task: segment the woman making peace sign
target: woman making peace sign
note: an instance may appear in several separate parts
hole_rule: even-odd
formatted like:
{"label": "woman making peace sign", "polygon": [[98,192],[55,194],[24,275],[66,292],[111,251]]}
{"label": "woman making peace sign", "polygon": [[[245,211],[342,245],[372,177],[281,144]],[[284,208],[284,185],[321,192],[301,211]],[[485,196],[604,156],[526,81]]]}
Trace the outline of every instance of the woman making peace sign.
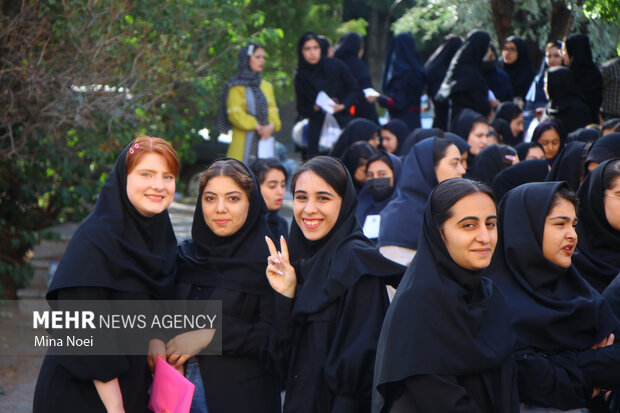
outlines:
{"label": "woman making peace sign", "polygon": [[289,238],[290,254],[285,239],[280,239],[282,251],[278,252],[272,241],[266,238],[270,251],[266,273],[271,286],[276,292],[276,325],[279,335],[274,347],[288,363],[288,372],[284,412],[358,412],[369,411],[374,361],[377,343],[388,302],[385,286],[388,282],[397,283],[405,268],[383,257],[364,235],[355,217],[357,199],[351,178],[342,164],[334,158],[318,156],[303,164],[292,178],[291,189],[294,195],[294,217]]}

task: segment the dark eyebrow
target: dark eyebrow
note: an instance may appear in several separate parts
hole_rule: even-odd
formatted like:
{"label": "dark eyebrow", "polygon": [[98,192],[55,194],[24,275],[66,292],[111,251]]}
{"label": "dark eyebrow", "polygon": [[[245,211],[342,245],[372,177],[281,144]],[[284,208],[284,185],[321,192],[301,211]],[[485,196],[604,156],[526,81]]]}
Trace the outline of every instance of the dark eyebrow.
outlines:
{"label": "dark eyebrow", "polygon": [[321,195],[325,195],[334,196],[331,192],[327,191],[318,191],[317,194]]}
{"label": "dark eyebrow", "polygon": [[[238,193],[242,193],[240,191],[234,190],[235,191],[230,191],[224,194],[227,195]],[[210,191],[205,191],[205,193],[213,194],[214,195],[218,195],[217,193]]]}
{"label": "dark eyebrow", "polygon": [[[475,216],[466,216],[457,222],[457,224],[468,220],[480,221],[480,218]],[[497,216],[495,215],[491,215],[487,217],[485,221],[491,219],[497,219]]]}
{"label": "dark eyebrow", "polygon": [[450,160],[453,160],[459,161],[462,159],[459,157],[455,157]]}
{"label": "dark eyebrow", "polygon": [[561,219],[565,221],[570,221],[571,219],[570,217],[566,216],[557,216],[555,217],[550,217],[547,219]]}

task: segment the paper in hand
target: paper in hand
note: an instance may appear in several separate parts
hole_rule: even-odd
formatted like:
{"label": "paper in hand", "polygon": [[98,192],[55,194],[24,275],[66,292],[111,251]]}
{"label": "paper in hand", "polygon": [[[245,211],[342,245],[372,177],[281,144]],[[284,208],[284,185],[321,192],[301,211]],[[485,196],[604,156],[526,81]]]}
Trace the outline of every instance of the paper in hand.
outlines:
{"label": "paper in hand", "polygon": [[315,103],[318,106],[327,113],[332,114],[334,113],[334,110],[333,105],[336,105],[336,102],[331,99],[324,91],[320,91],[317,96]]}
{"label": "paper in hand", "polygon": [[363,88],[364,95],[367,97],[371,97],[376,96],[376,97],[380,96],[380,93],[373,88],[365,88],[364,90]]}

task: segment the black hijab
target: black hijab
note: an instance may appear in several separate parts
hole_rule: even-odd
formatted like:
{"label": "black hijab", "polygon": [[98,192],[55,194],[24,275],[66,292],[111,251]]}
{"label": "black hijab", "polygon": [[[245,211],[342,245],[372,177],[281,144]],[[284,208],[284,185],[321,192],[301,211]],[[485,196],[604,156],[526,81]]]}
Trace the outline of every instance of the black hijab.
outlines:
{"label": "black hijab", "polygon": [[315,33],[307,32],[300,37],[298,44],[298,62],[295,77],[296,90],[313,102],[320,91],[325,91],[329,96],[329,91],[334,90],[333,84],[340,81],[334,74],[340,70],[336,67],[343,64],[322,54],[321,59],[315,64],[311,64],[306,61],[303,56],[302,51],[304,44],[309,40],[316,40],[322,48],[323,47],[320,38]]}
{"label": "black hijab", "polygon": [[362,141],[369,141],[375,133],[379,133],[380,129],[379,125],[367,119],[362,118],[358,118],[349,122],[342,132],[331,150],[330,156],[338,158],[342,158],[346,150],[350,148],[355,142]]}
{"label": "black hijab", "polygon": [[398,143],[398,145],[394,154],[398,156],[402,155],[401,149],[405,141],[409,134],[409,127],[402,121],[398,119],[393,119],[381,128],[390,132],[396,136]]}
{"label": "black hijab", "polygon": [[504,42],[504,44],[511,42],[515,44],[518,54],[517,60],[512,65],[502,61],[500,64],[501,68],[509,75],[514,95],[524,99],[529,89],[536,72],[530,62],[529,55],[526,43],[524,40],[516,36],[509,36]]}
{"label": "black hijab", "polygon": [[381,212],[380,230],[378,246],[396,246],[413,249],[417,249],[422,226],[423,213],[427,199],[433,189],[438,184],[434,167],[433,154],[436,138],[428,138],[416,144],[406,156],[403,165],[403,175],[396,187],[396,193],[394,198]]}
{"label": "black hijab", "polygon": [[422,83],[426,83],[426,71],[424,67],[420,62],[415,45],[415,41],[412,35],[408,33],[401,33],[392,38],[387,51],[382,80],[382,89],[384,93],[388,94],[391,89],[391,84],[393,80],[410,73],[414,78],[423,79]]}
{"label": "black hijab", "polygon": [[404,380],[411,376],[432,374],[451,375],[472,375],[497,369],[510,357],[514,342],[514,336],[504,298],[494,283],[484,276],[487,270],[473,271],[462,268],[453,261],[446,248],[439,230],[433,221],[431,207],[429,199],[424,212],[419,248],[400,285],[386,315],[377,350],[373,391],[373,411],[379,412],[383,407],[387,384]]}
{"label": "black hijab", "polygon": [[342,36],[335,47],[334,53],[334,57],[340,60],[346,64],[354,78],[358,80],[370,77],[368,69],[366,65],[358,56],[359,52],[363,46],[363,38],[359,33],[351,32]]}
{"label": "black hijab", "polygon": [[482,68],[483,64],[482,60],[487,52],[490,42],[490,37],[487,32],[479,30],[475,30],[468,33],[465,43],[461,46],[452,59],[448,70],[437,94],[438,100],[447,100],[453,93],[482,89],[486,95],[488,88]]}
{"label": "black hijab", "polygon": [[503,143],[513,146],[519,142],[521,142],[523,137],[521,132],[518,136],[513,136],[512,131],[510,128],[510,123],[519,116],[522,112],[518,105],[511,102],[502,102],[498,107],[495,112],[493,120],[490,124],[494,127],[496,126],[492,123],[498,119],[504,120],[508,124],[509,128],[510,134],[507,134],[505,130],[501,130],[503,137]]}
{"label": "black hijab", "polygon": [[456,145],[459,150],[460,153],[463,154],[468,151],[469,151],[470,147],[466,140],[465,140],[459,136],[451,132],[446,132],[444,135],[446,139],[448,139]]}
{"label": "black hijab", "polygon": [[462,39],[456,35],[449,35],[444,37],[443,42],[428,59],[424,65],[428,75],[428,95],[434,98],[441,85],[450,65],[452,59],[463,43]]}
{"label": "black hijab", "polygon": [[534,159],[530,160],[522,161],[503,170],[496,175],[493,181],[492,189],[497,199],[501,200],[507,192],[523,184],[533,182],[543,182],[548,173],[549,169],[548,162],[544,159]]}
{"label": "black hijab", "polygon": [[581,180],[584,174],[584,162],[582,159],[582,153],[586,144],[583,142],[576,141],[572,142],[569,142],[565,147],[561,149],[555,160],[551,169],[546,177],[545,181],[566,181],[571,189],[573,191],[577,191],[581,184]]}
{"label": "black hijab", "polygon": [[600,132],[595,129],[585,128],[580,128],[573,131],[567,135],[567,142],[579,141],[584,143],[596,141],[600,136]]}
{"label": "black hijab", "polygon": [[590,123],[591,119],[575,78],[573,72],[569,69],[563,66],[551,67],[547,72],[547,89],[549,101],[546,111],[547,115],[557,117],[563,122],[567,134]]}
{"label": "black hijab", "polygon": [[500,238],[492,267],[492,278],[503,292],[517,336],[517,349],[530,349],[543,352],[586,349],[607,336],[617,328],[618,322],[607,303],[581,276],[573,264],[567,269],[559,267],[544,257],[542,249],[543,233],[547,215],[554,195],[562,186],[569,187],[563,182],[541,182],[522,185],[506,194],[499,205]]}
{"label": "black hijab", "polygon": [[588,153],[586,160],[586,164],[593,161],[598,163],[602,163],[607,160],[614,158],[620,158],[620,132],[615,132],[606,135],[596,140]]}
{"label": "black hijab", "polygon": [[363,188],[364,183],[360,182],[355,179],[355,173],[358,167],[362,166],[366,160],[378,151],[368,143],[364,141],[358,141],[349,147],[342,156],[342,161],[352,178],[353,183],[357,194]]}
{"label": "black hijab", "polygon": [[382,151],[387,157],[386,162],[392,171],[393,175],[393,190],[382,199],[376,199],[366,185],[362,189],[359,193],[358,198],[358,203],[356,211],[356,217],[362,226],[367,215],[378,215],[394,196],[396,186],[399,181],[402,171],[402,162],[399,157],[389,153]]}
{"label": "black hijab", "polygon": [[253,178],[253,187],[249,197],[250,205],[246,220],[240,229],[231,236],[223,237],[216,235],[207,225],[203,216],[202,203],[202,193],[198,197],[192,227],[192,239],[184,241],[178,248],[179,283],[222,288],[256,294],[268,294],[272,292],[265,276],[266,263],[269,252],[264,236],[270,236],[274,242],[279,243],[278,239],[273,238],[266,221],[267,208],[260,193],[260,187],[255,176],[247,166],[239,161],[228,158],[224,158],[213,161],[231,160],[240,164]]}
{"label": "black hijab", "polygon": [[534,131],[532,137],[532,142],[538,142],[543,133],[553,128],[558,134],[560,138],[560,147],[557,153],[554,158],[548,160],[549,164],[552,165],[558,157],[562,150],[565,146],[566,137],[564,133],[563,129],[557,119],[551,119],[551,118],[544,121],[537,126]]}
{"label": "black hijab", "polygon": [[565,44],[565,48],[570,58],[570,70],[574,73],[577,84],[588,106],[593,122],[598,122],[598,112],[602,101],[603,79],[601,73],[593,60],[588,36],[581,34],[572,34],[567,37]]}
{"label": "black hijab", "polygon": [[[80,225],[71,240],[54,276],[47,296],[48,300],[56,299],[58,289],[75,287],[102,287],[123,292],[145,292],[155,299],[168,297],[174,284],[176,268],[175,262],[176,240],[167,210],[151,217],[146,217],[139,213],[127,196],[127,177],[126,160],[131,143],[121,153],[101,190],[93,211]],[[132,151],[138,152],[140,148],[133,147]]]}
{"label": "black hijab", "polygon": [[603,163],[589,173],[585,178],[578,192],[579,200],[579,221],[577,229],[579,240],[574,259],[574,265],[595,290],[601,292],[607,287],[620,271],[620,232],[612,227],[607,220],[604,205],[605,192],[603,178],[605,168],[618,159],[611,159]]}
{"label": "black hijab", "polygon": [[399,156],[404,157],[410,152],[414,145],[420,142],[425,139],[433,137],[443,137],[444,133],[441,129],[437,128],[416,128],[405,138],[404,142],[399,142],[398,153],[399,151]]}
{"label": "black hijab", "polygon": [[296,271],[298,282],[296,298],[293,310],[293,316],[307,315],[319,312],[335,301],[357,283],[362,276],[380,277],[387,283],[397,284],[405,270],[404,267],[382,256],[370,240],[363,235],[360,225],[355,217],[357,198],[350,175],[342,165],[347,175],[347,183],[340,211],[336,222],[330,232],[322,240],[312,241],[306,239],[296,221],[292,221],[288,242],[291,261]]}
{"label": "black hijab", "polygon": [[512,133],[509,123],[503,119],[499,118],[495,118],[490,122],[490,126],[496,131],[496,133],[502,136],[501,142],[514,146],[516,144],[516,140]]}
{"label": "black hijab", "polygon": [[477,180],[491,186],[496,175],[501,171],[511,165],[512,159],[506,157],[516,157],[517,155],[515,150],[505,145],[489,145],[482,149],[476,158],[469,173],[470,178]]}

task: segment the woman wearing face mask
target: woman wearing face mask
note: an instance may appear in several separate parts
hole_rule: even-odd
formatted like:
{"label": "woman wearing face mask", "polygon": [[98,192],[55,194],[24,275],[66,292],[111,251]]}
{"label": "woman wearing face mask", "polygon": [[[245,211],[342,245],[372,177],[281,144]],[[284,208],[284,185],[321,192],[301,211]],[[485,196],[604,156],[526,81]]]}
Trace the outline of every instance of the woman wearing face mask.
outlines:
{"label": "woman wearing face mask", "polygon": [[382,254],[391,259],[404,265],[409,265],[417,249],[422,226],[423,211],[429,195],[437,184],[449,178],[462,177],[465,171],[461,163],[461,155],[458,147],[449,140],[444,138],[430,138],[417,143],[405,158],[403,165],[403,175],[397,184],[396,195],[381,212],[381,221],[378,245]]}
{"label": "woman wearing face mask", "polygon": [[317,96],[321,91],[326,93],[335,103],[333,107],[334,116],[340,127],[344,128],[352,118],[348,110],[355,102],[360,93],[353,77],[345,65],[339,61],[322,55],[318,35],[307,31],[300,38],[298,44],[298,63],[294,79],[297,109],[299,117],[308,119],[308,142],[307,157],[311,158],[319,154],[319,141],[325,115],[321,108],[315,104]]}
{"label": "woman wearing face mask", "polygon": [[220,133],[228,133],[232,126],[233,132],[233,138],[228,150],[228,156],[240,160],[247,161],[251,158],[256,158],[258,154],[258,141],[270,137],[281,128],[281,123],[272,85],[261,77],[265,62],[265,50],[261,45],[254,43],[249,43],[240,50],[239,54],[238,73],[227,82],[220,104],[217,119],[217,128]]}
{"label": "woman wearing face mask", "polygon": [[377,353],[373,393],[373,413],[392,412],[478,412],[515,413],[519,411],[514,362],[512,355],[514,336],[505,301],[499,289],[486,276],[497,241],[497,213],[493,195],[489,188],[479,182],[462,179],[449,179],[439,184],[433,191],[426,205],[418,252],[403,278],[389,309],[382,330]]}
{"label": "woman wearing face mask", "polygon": [[604,162],[586,176],[579,190],[578,194],[580,203],[579,222],[577,229],[579,236],[579,244],[574,256],[574,265],[580,273],[596,291],[602,292],[620,272],[620,160],[613,159]]}
{"label": "woman wearing face mask", "polygon": [[[140,136],[123,150],[101,190],[93,211],[82,223],[73,236],[55,274],[47,295],[52,310],[63,310],[65,301],[80,300],[129,300],[172,299],[170,292],[174,288],[176,240],[167,210],[174,198],[176,177],[180,166],[177,154],[167,142],[159,138]],[[147,363],[154,369],[156,354],[166,358],[165,343],[158,338],[143,344],[151,356],[129,355],[84,356],[66,355],[47,355],[42,364],[34,395],[33,412],[146,412],[152,378]]]}
{"label": "woman wearing face mask", "polygon": [[393,196],[396,183],[398,182],[402,169],[402,163],[399,157],[383,151],[379,151],[368,159],[366,166],[366,172],[367,180],[365,185],[359,194],[359,200],[356,212],[356,216],[363,229],[366,236],[370,239],[376,242],[378,237],[379,222],[379,214],[384,207],[389,203]]}
{"label": "woman wearing face mask", "polygon": [[384,258],[364,235],[355,217],[357,198],[351,180],[342,164],[334,158],[316,157],[302,165],[290,181],[294,197],[294,216],[288,244],[281,238],[282,250],[278,252],[271,240],[267,238],[271,253],[266,271],[269,281],[276,292],[276,330],[272,349],[279,349],[283,358],[288,361],[288,369],[284,412],[352,412],[369,411],[374,361],[377,342],[388,302],[385,286],[387,282],[398,282],[404,271],[403,267]]}
{"label": "woman wearing face mask", "polygon": [[286,238],[288,235],[288,225],[285,219],[278,215],[279,210],[281,209],[284,198],[286,192],[287,172],[283,165],[276,158],[268,158],[266,159],[257,159],[252,165],[252,170],[258,180],[260,187],[260,191],[269,212],[267,218],[268,225],[272,233],[278,238],[281,234]]}
{"label": "woman wearing face mask", "polygon": [[604,403],[600,389],[615,390],[620,387],[620,345],[614,343],[614,335],[619,325],[608,304],[581,276],[572,263],[572,255],[577,245],[577,234],[575,230],[577,223],[577,198],[563,182],[541,182],[522,185],[506,194],[499,206],[500,235],[498,249],[491,268],[492,280],[498,284],[506,299],[511,320],[517,334],[515,353],[518,369],[518,383],[520,400],[530,406],[551,407],[563,410],[596,406]]}
{"label": "woman wearing face mask", "polygon": [[[233,159],[221,159],[213,162],[201,176],[200,189],[192,226],[192,239],[181,244],[178,251],[177,300],[221,300],[222,310],[221,331],[197,330],[178,335],[168,342],[169,361],[179,368],[187,363],[187,370],[198,367],[200,373],[196,388],[204,391],[203,400],[194,398],[193,408],[198,412],[280,412],[280,381],[269,356],[269,338],[274,316],[273,293],[263,275],[268,252],[263,240],[270,232],[265,217],[267,210],[262,198],[257,180],[245,165]],[[219,336],[222,341],[222,354],[217,356],[198,354]]]}

